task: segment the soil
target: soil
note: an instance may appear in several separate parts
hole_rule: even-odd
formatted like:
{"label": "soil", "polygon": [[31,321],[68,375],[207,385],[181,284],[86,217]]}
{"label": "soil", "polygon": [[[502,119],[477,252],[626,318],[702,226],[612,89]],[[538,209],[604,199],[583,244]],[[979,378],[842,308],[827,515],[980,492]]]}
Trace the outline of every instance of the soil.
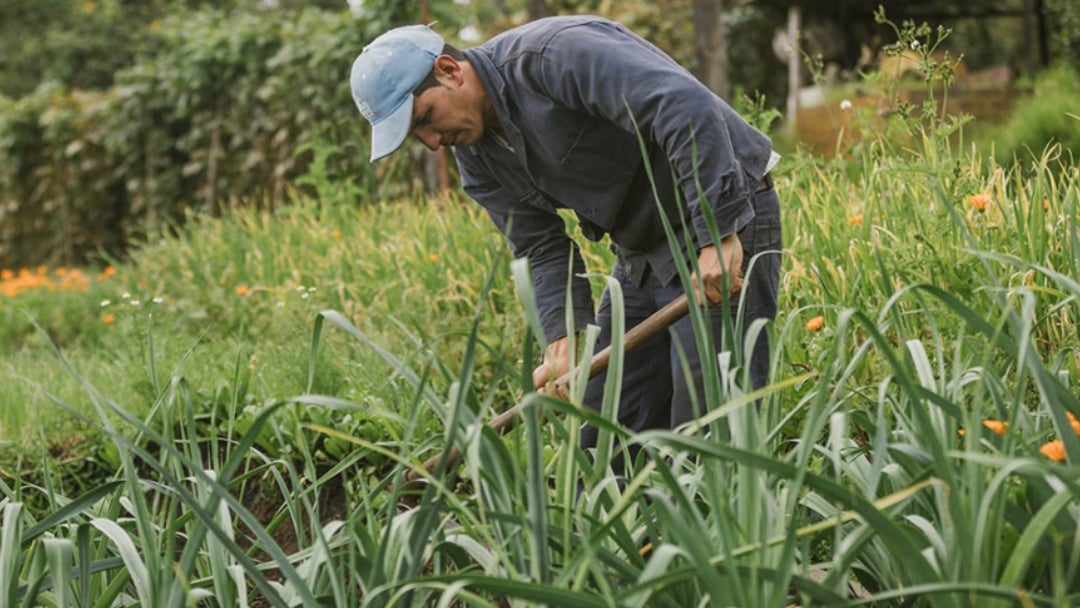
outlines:
{"label": "soil", "polygon": [[[268,527],[285,506],[285,502],[277,485],[269,482],[258,482],[248,485],[241,501],[263,527]],[[348,514],[346,493],[342,484],[341,475],[335,475],[320,486],[319,496],[311,498],[318,507],[321,526],[331,521],[347,519]],[[284,554],[291,555],[301,548],[296,532],[297,524],[286,518],[271,533],[274,541]],[[246,551],[255,545],[256,540],[249,527],[240,522],[238,526],[238,543]],[[255,608],[262,608],[271,606],[270,602],[261,596],[257,596],[249,604]],[[257,548],[253,555],[254,561],[268,561],[270,556],[263,548]],[[268,571],[266,577],[279,583],[285,580],[278,570]],[[306,520],[300,523],[306,537],[310,535],[311,523]]]}

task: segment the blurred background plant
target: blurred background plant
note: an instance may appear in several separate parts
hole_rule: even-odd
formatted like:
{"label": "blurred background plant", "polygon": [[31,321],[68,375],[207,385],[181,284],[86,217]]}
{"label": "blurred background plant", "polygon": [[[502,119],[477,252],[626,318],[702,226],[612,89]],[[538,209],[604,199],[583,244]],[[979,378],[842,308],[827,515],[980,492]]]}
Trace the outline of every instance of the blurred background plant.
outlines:
{"label": "blurred background plant", "polygon": [[1076,95],[1080,88],[1080,77],[1074,65],[1058,64],[1036,76],[1031,98],[1018,105],[996,136],[983,138],[984,147],[992,147],[997,163],[1007,166],[1015,161],[1027,166],[1037,163],[1046,145],[1056,145],[1064,163],[1075,163],[1080,157],[1080,110],[1076,103]]}
{"label": "blurred background plant", "polygon": [[[1,0],[0,43],[0,267],[100,264],[102,255],[122,258],[129,244],[183,219],[188,209],[217,213],[236,204],[280,206],[290,186],[301,186],[317,149],[325,178],[355,185],[355,205],[455,187],[452,162],[433,168],[432,158],[417,145],[375,167],[366,162],[366,126],[354,111],[343,77],[357,50],[386,27],[434,19],[448,39],[464,47],[541,14],[599,13],[624,22],[699,74],[720,74],[717,86],[733,99],[754,98],[776,113],[786,93],[784,53],[773,54],[771,33],[779,33],[787,17],[784,7],[767,3],[735,4],[685,0],[615,3],[594,0],[506,1],[487,3],[368,1],[351,3],[237,0],[221,3],[186,1],[57,0],[35,3]],[[953,112],[998,116],[1012,106],[1042,118],[1017,119],[1003,137],[1001,155],[1013,154],[1012,146],[1032,145],[1035,155],[1051,135],[1071,150],[1071,121],[1062,129],[1058,106],[1077,85],[1062,67],[1041,78],[1040,94],[1023,103],[1041,65],[1076,65],[1078,9],[1071,2],[1047,1],[1041,13],[1009,5],[979,18],[982,0],[942,23],[954,31],[934,52],[966,57],[956,89],[975,87],[973,94],[954,94]],[[903,63],[913,47],[899,46],[892,55],[883,52],[893,33],[886,23],[874,23],[871,6],[811,2],[800,7],[805,16],[800,41],[807,56],[818,62],[822,81],[800,92],[802,120],[788,115],[774,135],[785,152],[803,142],[819,151],[838,153],[836,133],[848,120],[844,112],[820,113],[840,103],[831,97],[860,82],[857,74],[897,64],[889,79],[898,94],[915,62]],[[931,3],[888,6],[897,24],[935,7]],[[893,112],[899,99],[918,107],[924,100],[893,95],[874,109]],[[913,48],[925,65],[948,65],[924,46]],[[848,95],[856,108],[878,103],[875,96]],[[823,108],[810,100],[826,84],[830,103]],[[724,44],[724,53],[704,53],[702,43]],[[723,35],[705,29],[711,22]]]}

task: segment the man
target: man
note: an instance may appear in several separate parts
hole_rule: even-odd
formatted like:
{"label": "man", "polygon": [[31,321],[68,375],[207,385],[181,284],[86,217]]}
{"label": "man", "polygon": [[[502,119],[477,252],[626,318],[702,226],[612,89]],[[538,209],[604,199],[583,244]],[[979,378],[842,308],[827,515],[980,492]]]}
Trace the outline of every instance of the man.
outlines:
{"label": "man", "polygon": [[[475,48],[458,52],[426,25],[393,29],[369,44],[353,63],[350,81],[355,103],[372,126],[372,162],[396,150],[410,134],[429,148],[452,147],[465,192],[485,208],[517,257],[528,257],[534,274],[539,312],[547,344],[544,361],[532,374],[538,390],[567,370],[570,348],[565,309],[569,289],[574,329],[594,321],[601,329],[599,349],[611,341],[610,301],[606,291],[596,315],[581,259],[556,208],[574,210],[585,236],[596,241],[609,234],[617,259],[613,272],[623,290],[627,328],[633,326],[684,292],[659,213],[665,213],[684,244],[688,233],[694,248],[680,254],[698,264],[691,280],[699,301],[722,302],[726,289],[743,291],[745,322],[775,317],[781,246],[779,203],[768,174],[778,159],[769,140],[664,53],[618,24],[597,17],[577,16],[541,19],[506,32]],[[689,316],[675,324],[670,333],[654,339],[626,355],[619,421],[634,430],[676,426],[704,412],[701,363]],[[753,345],[749,365],[755,387],[765,385],[768,368],[768,345],[763,336]],[[603,374],[588,383],[585,404],[599,409],[604,383]],[[721,343],[722,306],[710,308],[715,344]],[[596,429],[585,429],[583,447],[595,445]],[[688,361],[693,379],[687,382],[683,361]],[[645,143],[645,159],[639,146],[638,132]],[[715,242],[709,219],[715,220]],[[714,354],[704,359],[715,366]]]}

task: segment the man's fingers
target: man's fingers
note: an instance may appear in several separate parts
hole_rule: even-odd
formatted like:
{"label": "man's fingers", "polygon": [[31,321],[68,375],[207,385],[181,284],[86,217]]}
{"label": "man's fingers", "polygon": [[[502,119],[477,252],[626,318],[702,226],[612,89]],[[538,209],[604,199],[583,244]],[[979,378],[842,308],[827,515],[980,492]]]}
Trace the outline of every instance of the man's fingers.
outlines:
{"label": "man's fingers", "polygon": [[533,384],[539,394],[551,395],[559,398],[566,399],[567,395],[565,388],[556,381],[553,368],[550,364],[545,362],[533,370]]}
{"label": "man's fingers", "polygon": [[547,363],[543,363],[534,369],[532,376],[534,387],[540,391],[543,392],[551,376],[551,366]]}
{"label": "man's fingers", "polygon": [[537,392],[544,395],[549,395],[566,400],[568,399],[568,395],[566,387],[556,382],[553,382],[538,389]]}
{"label": "man's fingers", "polygon": [[741,290],[743,285],[743,281],[740,273],[736,273],[731,277],[730,284],[730,289],[732,294],[738,294]]}
{"label": "man's fingers", "polygon": [[[704,286],[704,293],[702,290],[702,282],[695,276],[692,277],[692,282],[694,289],[694,294],[699,305],[703,302],[703,294],[708,305],[715,305],[723,300],[723,291],[724,281],[722,277],[719,280],[707,282]],[[740,274],[735,274],[729,278],[728,285],[731,295],[737,294],[741,291],[743,282]]]}
{"label": "man's fingers", "polygon": [[534,386],[539,394],[548,395],[563,399],[568,399],[568,394],[565,386],[561,385],[552,374],[552,367],[545,363],[535,369],[533,373]]}

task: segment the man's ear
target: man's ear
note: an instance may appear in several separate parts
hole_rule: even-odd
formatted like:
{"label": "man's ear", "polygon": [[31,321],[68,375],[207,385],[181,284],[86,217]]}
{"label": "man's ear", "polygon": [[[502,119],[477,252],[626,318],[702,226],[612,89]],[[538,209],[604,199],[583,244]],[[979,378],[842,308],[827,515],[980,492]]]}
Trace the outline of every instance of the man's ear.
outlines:
{"label": "man's ear", "polygon": [[460,85],[463,81],[463,71],[461,65],[454,58],[447,54],[443,54],[435,58],[434,63],[434,72],[437,78],[440,82],[448,79]]}

